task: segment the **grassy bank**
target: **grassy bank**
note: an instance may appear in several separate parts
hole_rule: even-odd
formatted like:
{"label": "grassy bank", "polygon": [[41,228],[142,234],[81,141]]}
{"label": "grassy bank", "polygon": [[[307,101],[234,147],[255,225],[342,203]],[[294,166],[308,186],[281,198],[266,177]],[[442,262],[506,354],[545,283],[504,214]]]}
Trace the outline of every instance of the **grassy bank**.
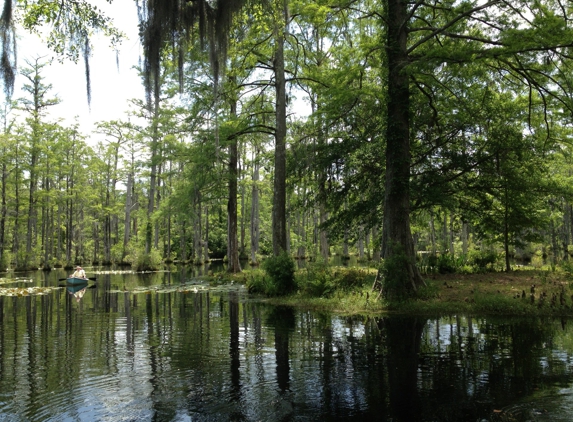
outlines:
{"label": "grassy bank", "polygon": [[[491,272],[480,274],[438,274],[425,277],[427,286],[420,290],[417,298],[397,303],[389,303],[378,297],[378,293],[370,291],[376,270],[354,269],[331,269],[330,273],[312,273],[297,272],[298,288],[297,292],[283,297],[260,297],[263,301],[275,304],[289,305],[304,309],[321,310],[345,314],[369,314],[398,313],[436,315],[462,313],[486,315],[542,315],[569,316],[573,315],[573,282],[570,282],[570,275],[562,270],[519,270],[511,272]],[[248,273],[242,276],[245,282],[255,277]]]}

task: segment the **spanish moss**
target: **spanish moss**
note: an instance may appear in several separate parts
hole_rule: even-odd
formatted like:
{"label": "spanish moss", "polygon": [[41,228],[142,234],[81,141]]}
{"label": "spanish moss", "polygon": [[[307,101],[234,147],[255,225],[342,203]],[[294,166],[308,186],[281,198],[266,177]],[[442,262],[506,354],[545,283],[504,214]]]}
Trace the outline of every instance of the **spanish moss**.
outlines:
{"label": "spanish moss", "polygon": [[208,0],[143,0],[142,4],[138,3],[138,12],[140,23],[140,35],[144,50],[144,82],[149,102],[153,91],[155,98],[159,89],[159,80],[162,51],[170,46],[174,52],[180,75],[180,88],[182,84],[181,77],[183,70],[185,51],[193,34],[198,32],[201,48],[209,47],[211,66],[215,81],[215,88],[226,57],[226,53],[228,33],[234,14],[242,5],[242,0],[217,0],[214,8]]}
{"label": "spanish moss", "polygon": [[16,54],[16,46],[15,33],[12,21],[13,4],[12,0],[5,0],[4,7],[0,20],[0,35],[2,43],[2,51],[0,59],[0,70],[4,83],[4,89],[6,97],[11,97],[15,80]]}
{"label": "spanish moss", "polygon": [[86,86],[86,90],[88,106],[91,108],[91,87],[90,68],[90,64],[89,59],[91,51],[89,39],[86,35],[85,39],[83,51],[83,55],[85,68]]}

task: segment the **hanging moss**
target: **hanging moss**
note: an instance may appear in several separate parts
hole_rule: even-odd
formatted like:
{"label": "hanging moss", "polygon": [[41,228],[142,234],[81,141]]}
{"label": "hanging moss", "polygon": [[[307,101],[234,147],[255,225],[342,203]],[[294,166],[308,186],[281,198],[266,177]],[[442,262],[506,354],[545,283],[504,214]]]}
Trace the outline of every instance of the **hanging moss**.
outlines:
{"label": "hanging moss", "polygon": [[179,72],[181,80],[185,51],[192,36],[197,32],[203,49],[208,44],[213,74],[216,82],[226,57],[228,33],[234,14],[242,7],[243,1],[219,0],[215,2],[205,0],[187,1],[173,0],[153,1],[147,0],[138,9],[140,25],[140,35],[144,50],[144,81],[148,98],[158,95],[162,52],[167,48],[171,48],[173,57],[177,60]]}

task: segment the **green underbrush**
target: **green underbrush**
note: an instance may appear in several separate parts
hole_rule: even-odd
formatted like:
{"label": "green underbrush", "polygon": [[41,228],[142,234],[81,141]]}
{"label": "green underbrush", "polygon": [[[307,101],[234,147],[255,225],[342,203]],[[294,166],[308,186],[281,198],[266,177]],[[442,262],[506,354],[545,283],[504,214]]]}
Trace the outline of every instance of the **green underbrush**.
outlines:
{"label": "green underbrush", "polygon": [[378,291],[371,291],[377,270],[364,268],[331,267],[317,261],[294,273],[294,286],[288,295],[277,294],[274,280],[263,268],[248,272],[242,276],[249,291],[263,295],[265,300],[276,304],[289,305],[307,309],[322,310],[346,314],[398,313],[432,315],[443,315],[460,313],[479,315],[529,315],[533,316],[550,315],[573,315],[573,265],[566,265],[550,268],[520,270],[509,272],[491,271],[466,273],[426,274],[426,285],[419,289],[412,298],[390,301],[381,298]]}

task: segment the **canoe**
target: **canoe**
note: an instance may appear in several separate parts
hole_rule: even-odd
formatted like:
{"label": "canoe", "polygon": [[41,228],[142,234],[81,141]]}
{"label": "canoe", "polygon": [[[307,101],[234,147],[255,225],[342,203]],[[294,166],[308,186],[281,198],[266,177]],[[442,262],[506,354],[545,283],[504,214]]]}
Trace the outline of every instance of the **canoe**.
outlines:
{"label": "canoe", "polygon": [[88,282],[88,280],[86,277],[85,279],[83,278],[71,277],[66,279],[67,284],[75,285],[78,284],[83,284]]}

